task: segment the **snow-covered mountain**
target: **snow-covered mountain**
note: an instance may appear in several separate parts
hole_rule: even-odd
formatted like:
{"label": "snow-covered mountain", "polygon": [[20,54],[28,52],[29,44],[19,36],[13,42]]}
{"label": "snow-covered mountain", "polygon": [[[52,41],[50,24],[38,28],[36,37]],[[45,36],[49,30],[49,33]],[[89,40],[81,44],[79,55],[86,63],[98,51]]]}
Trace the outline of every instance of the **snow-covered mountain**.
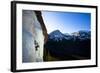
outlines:
{"label": "snow-covered mountain", "polygon": [[81,40],[90,39],[90,35],[91,37],[90,32],[91,31],[81,31],[75,32],[71,34],[65,33],[60,32],[59,30],[56,30],[52,32],[49,34],[49,39],[53,39],[55,41],[60,41],[64,39],[67,40],[74,40],[78,39]]}
{"label": "snow-covered mountain", "polygon": [[61,40],[65,38],[65,35],[58,30],[56,30],[52,32],[49,34],[49,39],[55,39],[53,40],[57,41]]}
{"label": "snow-covered mountain", "polygon": [[91,37],[91,32],[89,31],[80,31],[72,33],[72,37],[73,36],[81,40],[90,39]]}

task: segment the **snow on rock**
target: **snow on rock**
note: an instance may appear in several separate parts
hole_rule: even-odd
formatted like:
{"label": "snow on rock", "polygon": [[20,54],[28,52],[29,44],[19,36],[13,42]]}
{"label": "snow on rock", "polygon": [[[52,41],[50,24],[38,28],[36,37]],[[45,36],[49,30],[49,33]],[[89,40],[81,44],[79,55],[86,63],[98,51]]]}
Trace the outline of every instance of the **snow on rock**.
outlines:
{"label": "snow on rock", "polygon": [[62,39],[69,40],[73,40],[71,39],[76,40],[76,39],[83,40],[90,39],[91,34],[90,36],[91,32],[89,31],[80,31],[69,34],[67,33],[63,33],[58,30],[56,30],[52,32],[49,34],[49,39],[52,39],[56,41],[61,41]]}

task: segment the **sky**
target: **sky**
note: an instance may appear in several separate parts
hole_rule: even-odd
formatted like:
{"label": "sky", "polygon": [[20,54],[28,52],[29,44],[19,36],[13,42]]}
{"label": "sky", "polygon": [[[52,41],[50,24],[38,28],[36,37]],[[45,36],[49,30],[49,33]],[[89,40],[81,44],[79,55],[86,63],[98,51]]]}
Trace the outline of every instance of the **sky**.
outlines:
{"label": "sky", "polygon": [[52,12],[48,11],[42,11],[42,16],[47,29],[47,32],[50,33],[55,30],[59,30],[63,33],[71,33],[76,32],[81,30],[90,31],[90,28],[91,24],[90,26],[91,22],[91,14],[89,13],[83,13],[69,12],[56,12],[50,11]]}

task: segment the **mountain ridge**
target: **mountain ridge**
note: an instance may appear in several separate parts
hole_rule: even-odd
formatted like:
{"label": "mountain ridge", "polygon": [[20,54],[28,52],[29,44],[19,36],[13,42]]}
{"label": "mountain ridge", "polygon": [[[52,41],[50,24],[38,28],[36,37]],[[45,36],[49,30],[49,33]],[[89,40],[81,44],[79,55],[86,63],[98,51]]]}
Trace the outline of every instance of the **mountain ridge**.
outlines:
{"label": "mountain ridge", "polygon": [[76,40],[76,39],[83,40],[90,39],[91,33],[90,31],[83,30],[77,31],[79,32],[74,32],[70,34],[66,33],[68,34],[60,32],[60,30],[55,30],[49,34],[49,39],[51,39],[55,41],[62,41],[63,39],[66,40],[73,40],[71,39]]}

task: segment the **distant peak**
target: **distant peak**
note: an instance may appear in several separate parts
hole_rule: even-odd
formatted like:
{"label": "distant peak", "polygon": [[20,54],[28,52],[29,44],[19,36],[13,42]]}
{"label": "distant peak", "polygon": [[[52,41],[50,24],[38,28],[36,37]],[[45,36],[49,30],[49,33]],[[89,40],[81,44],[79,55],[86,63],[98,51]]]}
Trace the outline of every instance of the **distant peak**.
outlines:
{"label": "distant peak", "polygon": [[54,30],[56,31],[52,31],[55,32],[60,32],[60,30]]}
{"label": "distant peak", "polygon": [[58,34],[56,33],[61,33],[60,30],[55,30],[50,33],[50,34],[54,33]]}

